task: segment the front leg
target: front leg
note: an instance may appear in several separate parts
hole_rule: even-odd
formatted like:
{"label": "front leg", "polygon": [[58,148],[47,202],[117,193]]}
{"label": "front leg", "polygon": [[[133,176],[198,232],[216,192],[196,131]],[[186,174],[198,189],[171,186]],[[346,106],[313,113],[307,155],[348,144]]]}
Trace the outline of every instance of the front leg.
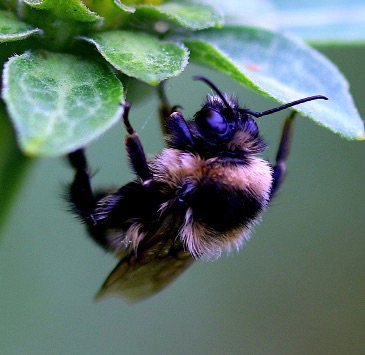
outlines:
{"label": "front leg", "polygon": [[165,122],[166,132],[166,140],[171,147],[184,150],[190,149],[194,147],[194,140],[192,134],[188,125],[183,116],[179,111],[176,111],[171,113],[171,114]]}
{"label": "front leg", "polygon": [[142,185],[149,185],[152,181],[152,174],[150,171],[144,151],[143,146],[140,140],[138,135],[130,124],[129,117],[130,104],[127,103],[123,105],[124,109],[123,118],[124,124],[128,133],[125,140],[126,149],[129,157],[130,163],[137,176],[139,176],[142,181]]}
{"label": "front leg", "polygon": [[285,121],[283,126],[281,138],[278,150],[276,157],[276,163],[273,169],[273,183],[271,193],[271,197],[277,192],[283,181],[285,176],[286,168],[286,161],[289,155],[290,150],[294,131],[294,123],[296,112],[292,110],[292,112]]}
{"label": "front leg", "polygon": [[159,110],[160,114],[160,122],[162,129],[163,134],[165,135],[166,139],[170,146],[180,149],[185,149],[194,147],[194,140],[192,134],[188,125],[184,117],[180,111],[181,107],[180,105],[171,106],[167,98],[164,88],[164,83],[161,83],[158,88],[158,93],[160,101],[160,106]]}
{"label": "front leg", "polygon": [[165,136],[167,134],[166,127],[166,122],[170,115],[173,111],[171,106],[167,98],[165,90],[165,82],[161,82],[158,86],[157,88],[157,92],[160,103],[159,108],[159,115],[160,121],[159,119],[161,130]]}

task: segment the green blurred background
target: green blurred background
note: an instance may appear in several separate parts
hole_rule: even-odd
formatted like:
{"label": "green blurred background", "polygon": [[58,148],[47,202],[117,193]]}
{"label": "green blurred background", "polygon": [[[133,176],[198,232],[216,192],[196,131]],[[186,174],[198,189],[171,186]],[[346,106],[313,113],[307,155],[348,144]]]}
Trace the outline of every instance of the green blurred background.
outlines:
{"label": "green blurred background", "polygon": [[[349,142],[304,118],[298,117],[293,148],[288,164],[288,176],[285,184],[250,241],[242,251],[213,262],[197,262],[165,291],[142,303],[131,305],[118,298],[95,303],[92,298],[117,260],[106,254],[89,240],[82,226],[69,214],[61,196],[63,187],[73,175],[63,159],[40,159],[34,163],[12,209],[0,243],[0,354],[311,354],[365,354],[365,183],[364,142]],[[223,90],[237,92],[240,102],[257,111],[271,108],[277,104],[243,88],[223,76],[192,65],[183,75],[166,84],[172,103],[183,105],[187,117],[197,111],[208,88],[190,79],[193,74],[207,75]],[[120,186],[131,179],[123,146],[124,131],[121,124],[91,145],[88,151],[91,165],[97,172],[93,180],[96,186]],[[333,48],[321,50],[340,67],[351,83],[351,90],[361,114],[365,117],[365,48]],[[131,119],[150,155],[162,148],[162,138],[157,125],[156,98],[152,97],[132,107]],[[262,133],[271,146],[263,156],[272,159],[275,153],[285,112],[259,120]]]}

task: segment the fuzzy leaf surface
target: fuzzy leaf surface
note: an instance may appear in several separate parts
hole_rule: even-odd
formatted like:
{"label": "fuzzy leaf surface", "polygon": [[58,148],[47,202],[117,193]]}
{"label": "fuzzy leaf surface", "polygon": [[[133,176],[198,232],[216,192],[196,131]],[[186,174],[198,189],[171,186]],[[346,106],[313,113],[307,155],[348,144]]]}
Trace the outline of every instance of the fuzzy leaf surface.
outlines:
{"label": "fuzzy leaf surface", "polygon": [[160,82],[168,78],[176,76],[181,73],[188,63],[188,51],[184,46],[169,42],[162,42],[152,36],[140,33],[129,31],[111,31],[93,35],[92,37],[82,37],[86,40],[94,44],[103,57],[115,68],[125,74],[152,85],[156,85]]}
{"label": "fuzzy leaf surface", "polygon": [[41,30],[25,23],[17,19],[17,17],[13,13],[4,10],[0,10],[0,43],[7,42],[16,41],[21,40],[33,35],[38,34],[42,32]]}
{"label": "fuzzy leaf surface", "polygon": [[129,6],[128,6],[124,4],[119,0],[113,0],[114,4],[122,10],[126,12],[131,12],[131,13],[135,12],[135,7]]}
{"label": "fuzzy leaf surface", "polygon": [[66,54],[58,54],[47,52],[27,52],[21,55],[10,58],[5,65],[3,77],[3,90],[2,95],[17,133],[17,138],[23,151],[29,155],[55,156],[63,154],[84,146],[104,132],[117,122],[123,110],[119,103],[123,101],[123,90],[119,81],[107,67],[98,63],[75,56]]}
{"label": "fuzzy leaf surface", "polygon": [[221,27],[223,24],[223,15],[212,6],[205,4],[180,3],[174,2],[168,2],[157,6],[149,6],[147,5],[139,6],[136,10],[135,16],[142,18],[169,21],[179,26],[192,30],[198,30],[213,27]]}
{"label": "fuzzy leaf surface", "polygon": [[53,0],[24,0],[24,2],[34,8],[39,9],[48,10],[54,14],[57,17],[61,19],[77,21],[84,22],[93,22],[97,21],[101,19],[98,15],[86,7],[84,3],[80,0],[57,0],[57,3]]}

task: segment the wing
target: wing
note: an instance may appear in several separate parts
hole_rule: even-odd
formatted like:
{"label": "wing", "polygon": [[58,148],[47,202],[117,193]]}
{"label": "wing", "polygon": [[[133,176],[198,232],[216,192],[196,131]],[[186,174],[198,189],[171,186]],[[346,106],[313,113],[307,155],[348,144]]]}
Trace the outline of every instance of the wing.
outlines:
{"label": "wing", "polygon": [[121,296],[131,302],[138,302],[156,293],[165,287],[175,279],[185,270],[191,265],[194,260],[189,252],[186,252],[177,236],[182,221],[182,217],[175,214],[169,214],[165,219],[157,231],[148,239],[146,243],[139,245],[137,254],[133,252],[121,260],[107,278],[96,296],[97,299],[112,295],[117,296]]}

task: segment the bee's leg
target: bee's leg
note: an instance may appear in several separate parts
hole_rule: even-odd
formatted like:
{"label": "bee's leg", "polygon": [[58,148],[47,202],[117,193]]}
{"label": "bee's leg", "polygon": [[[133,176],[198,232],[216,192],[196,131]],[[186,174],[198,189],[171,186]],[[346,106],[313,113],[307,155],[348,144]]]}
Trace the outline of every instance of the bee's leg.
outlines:
{"label": "bee's leg", "polygon": [[273,169],[273,183],[272,187],[271,196],[275,194],[281,185],[283,181],[285,175],[286,167],[286,161],[288,157],[290,151],[291,145],[294,129],[294,121],[296,113],[297,112],[293,111],[292,112],[285,121],[283,126],[281,138],[278,150],[276,157],[276,163]]}
{"label": "bee's leg", "polygon": [[165,122],[166,132],[167,132],[166,137],[167,141],[169,145],[176,148],[185,150],[194,146],[194,140],[192,134],[188,125],[182,113],[178,111],[173,111]]}
{"label": "bee's leg", "polygon": [[168,101],[164,88],[165,82],[161,82],[158,87],[158,93],[160,101],[159,114],[160,112],[160,123],[163,134],[167,137],[168,143],[172,146],[178,148],[183,148],[185,149],[194,145],[193,137],[185,119],[180,111],[181,107],[180,105],[171,106]]}
{"label": "bee's leg", "polygon": [[83,149],[80,149],[68,154],[68,158],[71,165],[75,171],[75,175],[69,191],[71,200],[78,214],[88,223],[92,223],[93,217],[93,213],[95,206],[95,201],[91,187],[90,181],[90,177],[89,173],[86,159],[85,154]]}
{"label": "bee's leg", "polygon": [[129,117],[130,104],[127,103],[123,105],[124,107],[123,119],[125,127],[128,133],[125,140],[126,148],[130,161],[131,165],[137,176],[141,178],[143,185],[149,185],[153,178],[149,168],[142,144],[137,134],[134,130],[129,121],[128,115]]}
{"label": "bee's leg", "polygon": [[159,84],[157,88],[158,95],[160,102],[159,110],[160,118],[160,123],[161,129],[164,135],[168,134],[167,133],[166,121],[169,117],[170,115],[173,111],[171,106],[167,98],[165,90],[165,81]]}
{"label": "bee's leg", "polygon": [[97,243],[107,249],[107,241],[104,235],[104,229],[102,221],[98,221],[95,217],[95,210],[97,199],[94,195],[91,188],[89,170],[83,148],[77,150],[68,154],[68,159],[75,172],[74,179],[69,188],[69,199],[72,204],[73,209],[85,222],[92,237]]}

